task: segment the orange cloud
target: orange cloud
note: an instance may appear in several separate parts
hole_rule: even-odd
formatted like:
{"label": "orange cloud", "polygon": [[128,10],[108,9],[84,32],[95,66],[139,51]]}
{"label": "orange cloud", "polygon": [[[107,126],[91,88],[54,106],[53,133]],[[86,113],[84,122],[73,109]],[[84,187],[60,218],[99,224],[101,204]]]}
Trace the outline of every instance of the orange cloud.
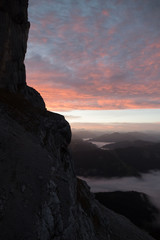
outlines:
{"label": "orange cloud", "polygon": [[[160,89],[160,81],[154,80],[146,82],[148,83],[136,82],[126,82],[122,80],[119,81],[119,77],[114,79],[114,73],[113,69],[105,69],[103,72],[103,68],[101,65],[97,65],[97,69],[87,69],[87,72],[82,70],[78,70],[78,75],[80,75],[84,82],[82,83],[73,79],[73,83],[69,78],[68,73],[53,69],[43,70],[43,63],[39,62],[39,68],[40,72],[35,71],[28,71],[27,74],[28,83],[39,91],[44,99],[46,103],[48,109],[52,111],[63,111],[77,109],[135,109],[160,108],[160,99],[159,95]],[[113,81],[110,81],[110,78],[113,78]]]}
{"label": "orange cloud", "polygon": [[[75,109],[88,110],[88,109],[93,110],[104,109],[108,110],[115,109],[142,109],[155,108],[155,104],[151,102],[152,103],[148,103],[148,101],[144,101],[140,98],[141,106],[137,100],[138,99],[118,99],[112,98],[106,99],[106,97],[104,96],[95,96],[95,97],[89,94],[86,94],[82,92],[78,92],[77,90],[70,89],[66,89],[58,88],[53,86],[51,87],[44,84],[40,85],[39,84],[37,85],[33,85],[41,94],[45,101],[48,109],[52,111],[66,111]],[[155,98],[154,100],[158,102],[160,98]],[[160,107],[160,105],[156,107]]]}

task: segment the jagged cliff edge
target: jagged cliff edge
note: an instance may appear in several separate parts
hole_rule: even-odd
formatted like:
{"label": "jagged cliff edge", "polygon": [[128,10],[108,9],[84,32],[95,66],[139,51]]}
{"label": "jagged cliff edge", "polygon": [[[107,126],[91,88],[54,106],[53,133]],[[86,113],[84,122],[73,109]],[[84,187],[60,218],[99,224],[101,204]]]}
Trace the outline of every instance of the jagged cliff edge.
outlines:
{"label": "jagged cliff edge", "polygon": [[28,0],[1,0],[0,5],[0,95],[0,239],[3,240],[104,240],[152,240],[152,238],[136,227],[128,220],[122,216],[116,214],[100,205],[94,198],[86,183],[81,180],[76,178],[72,161],[68,148],[71,138],[71,132],[69,124],[65,121],[64,117],[55,113],[48,112],[45,108],[45,104],[39,93],[35,90],[27,86],[26,81],[24,60],[26,51],[29,27],[27,12]]}

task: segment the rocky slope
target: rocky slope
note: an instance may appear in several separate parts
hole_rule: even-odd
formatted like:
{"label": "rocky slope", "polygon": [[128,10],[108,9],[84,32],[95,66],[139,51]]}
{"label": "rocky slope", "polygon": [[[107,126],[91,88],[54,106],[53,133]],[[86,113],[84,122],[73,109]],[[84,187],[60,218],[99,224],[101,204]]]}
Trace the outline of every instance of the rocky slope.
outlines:
{"label": "rocky slope", "polygon": [[0,64],[0,88],[7,89],[13,92],[21,92],[25,98],[32,102],[32,104],[38,107],[45,108],[45,105],[43,100],[38,92],[32,88],[26,85],[26,75],[24,61],[27,45],[28,33],[30,25],[28,21],[28,16],[27,12],[28,4],[28,0],[1,0],[0,3]]}
{"label": "rocky slope", "polygon": [[145,194],[140,192],[130,191],[125,192],[123,191],[117,191],[113,192],[103,192],[95,193],[96,199],[105,206],[110,209],[111,209],[117,213],[118,213],[125,216],[129,219],[136,225],[142,229],[143,229],[149,232],[152,236],[158,240],[160,239],[160,235],[159,216],[159,209],[155,206],[153,204],[150,200],[149,196]]}
{"label": "rocky slope", "polygon": [[71,133],[69,124],[65,121],[64,117],[55,113],[48,112],[45,108],[43,100],[37,92],[26,85],[25,74],[24,59],[27,41],[29,24],[27,18],[27,12],[28,0],[2,0],[0,4],[0,34],[1,38],[0,51],[0,59],[1,63],[0,72],[0,240],[7,240],[104,240],[152,240],[153,238],[140,230],[124,217],[116,214],[102,206],[95,200],[94,195],[90,192],[86,183],[81,180],[76,178],[71,157],[68,148],[71,138]]}

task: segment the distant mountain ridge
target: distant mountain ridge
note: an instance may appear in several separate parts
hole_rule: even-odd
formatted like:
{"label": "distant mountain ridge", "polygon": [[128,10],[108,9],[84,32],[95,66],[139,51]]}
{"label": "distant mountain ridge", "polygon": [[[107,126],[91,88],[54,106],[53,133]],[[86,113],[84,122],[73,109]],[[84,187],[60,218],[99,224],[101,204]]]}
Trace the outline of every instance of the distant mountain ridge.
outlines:
{"label": "distant mountain ridge", "polygon": [[109,144],[103,146],[103,149],[109,149],[109,150],[121,148],[134,147],[143,147],[151,145],[154,145],[154,143],[152,142],[140,140],[137,140],[133,141],[125,141],[117,142]]}
{"label": "distant mountain ridge", "polygon": [[73,139],[78,138],[84,139],[86,138],[90,139],[88,138],[95,138],[102,135],[102,132],[97,131],[83,130],[72,129],[72,137]]}
{"label": "distant mountain ridge", "polygon": [[143,144],[139,140],[140,146],[131,146],[124,148],[119,148],[111,150],[103,150],[97,147],[90,142],[85,141],[76,139],[78,140],[72,142],[70,147],[75,165],[77,175],[87,177],[91,176],[98,177],[105,177],[109,178],[112,177],[135,176],[140,176],[141,173],[149,172],[151,170],[160,170],[160,143]]}
{"label": "distant mountain ridge", "polygon": [[130,141],[140,140],[147,141],[151,141],[155,142],[160,141],[160,137],[154,136],[153,134],[149,134],[138,132],[129,132],[125,133],[113,132],[115,133],[108,134],[108,133],[91,139],[91,141],[104,142],[113,142]]}

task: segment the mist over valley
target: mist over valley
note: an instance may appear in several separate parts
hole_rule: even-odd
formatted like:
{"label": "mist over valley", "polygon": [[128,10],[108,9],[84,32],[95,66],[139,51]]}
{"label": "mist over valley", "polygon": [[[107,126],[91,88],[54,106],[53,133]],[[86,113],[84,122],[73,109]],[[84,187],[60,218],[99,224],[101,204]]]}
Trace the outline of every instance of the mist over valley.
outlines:
{"label": "mist over valley", "polygon": [[144,229],[157,239],[159,239],[160,235],[160,185],[160,135],[156,133],[143,133],[139,132],[117,133],[119,132],[113,133],[100,134],[93,136],[97,134],[82,131],[79,136],[77,132],[75,137],[74,133],[70,148],[75,165],[77,175],[82,179],[86,181],[98,200],[107,207],[125,216],[138,226]]}

